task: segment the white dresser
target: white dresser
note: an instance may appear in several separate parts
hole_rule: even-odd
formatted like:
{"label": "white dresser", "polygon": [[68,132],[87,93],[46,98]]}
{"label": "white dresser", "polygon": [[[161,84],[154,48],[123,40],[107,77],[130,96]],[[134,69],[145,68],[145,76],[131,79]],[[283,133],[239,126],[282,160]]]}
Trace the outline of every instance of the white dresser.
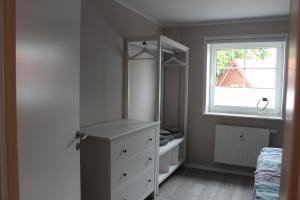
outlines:
{"label": "white dresser", "polygon": [[157,173],[159,132],[159,122],[148,122],[136,120],[124,120],[126,119],[100,124],[88,127],[82,129],[88,136],[81,146],[81,171],[82,193],[82,200],[143,200],[153,192],[155,192],[157,183]]}

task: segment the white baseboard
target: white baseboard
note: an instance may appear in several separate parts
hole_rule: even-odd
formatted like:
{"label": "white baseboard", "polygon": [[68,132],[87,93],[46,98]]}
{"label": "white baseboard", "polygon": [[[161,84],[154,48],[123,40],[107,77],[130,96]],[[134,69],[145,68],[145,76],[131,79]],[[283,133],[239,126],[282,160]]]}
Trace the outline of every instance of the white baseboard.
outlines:
{"label": "white baseboard", "polygon": [[202,165],[187,163],[186,164],[185,162],[184,167],[190,168],[203,170],[217,172],[226,173],[230,174],[246,176],[253,177],[254,175],[253,173],[243,172],[233,170],[229,170],[215,167],[213,167]]}

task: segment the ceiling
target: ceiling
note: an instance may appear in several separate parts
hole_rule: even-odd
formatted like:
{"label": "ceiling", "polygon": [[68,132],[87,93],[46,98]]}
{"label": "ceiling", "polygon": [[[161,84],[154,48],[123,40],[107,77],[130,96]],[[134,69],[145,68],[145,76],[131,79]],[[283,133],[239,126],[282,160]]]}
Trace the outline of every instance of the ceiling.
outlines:
{"label": "ceiling", "polygon": [[188,25],[205,23],[213,21],[235,20],[248,19],[246,20],[261,18],[267,19],[276,18],[286,18],[289,13],[290,0],[114,0],[126,7],[149,19],[159,25],[165,26]]}

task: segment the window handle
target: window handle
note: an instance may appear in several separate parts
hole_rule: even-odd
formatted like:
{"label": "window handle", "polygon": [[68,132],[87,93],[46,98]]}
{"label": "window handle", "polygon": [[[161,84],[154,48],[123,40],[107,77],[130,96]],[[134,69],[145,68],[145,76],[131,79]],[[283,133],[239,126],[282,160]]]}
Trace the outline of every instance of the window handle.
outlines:
{"label": "window handle", "polygon": [[[258,101],[257,106],[257,110],[260,111],[264,111],[267,107],[269,103],[269,99],[264,97]],[[266,102],[264,107],[259,107],[259,106],[261,102]]]}

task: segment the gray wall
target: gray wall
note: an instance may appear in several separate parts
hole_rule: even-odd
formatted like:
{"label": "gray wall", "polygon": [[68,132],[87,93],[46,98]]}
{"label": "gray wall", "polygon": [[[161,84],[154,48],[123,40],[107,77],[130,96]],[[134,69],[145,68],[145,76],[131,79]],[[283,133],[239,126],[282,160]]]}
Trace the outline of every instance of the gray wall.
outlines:
{"label": "gray wall", "polygon": [[278,130],[278,133],[271,136],[271,145],[280,147],[282,145],[283,121],[266,120],[258,119],[253,119],[230,117],[206,116],[202,115],[204,80],[203,72],[205,67],[203,63],[204,49],[203,43],[204,37],[211,36],[218,36],[259,34],[282,33],[288,33],[288,21],[282,21],[280,22],[264,22],[232,24],[208,25],[188,27],[172,28],[166,28],[162,31],[165,35],[181,42],[191,48],[190,57],[189,84],[189,102],[188,129],[187,158],[188,163],[201,166],[231,170],[239,170],[242,172],[249,172],[249,169],[229,166],[213,163],[214,151],[215,124],[227,124],[249,126],[266,127]]}
{"label": "gray wall", "polygon": [[153,23],[125,8],[111,0],[82,0],[81,45],[81,92],[80,96],[81,118],[81,126],[122,118],[123,104],[123,65],[124,43],[124,39],[128,37],[148,36],[161,34],[161,29]]}

